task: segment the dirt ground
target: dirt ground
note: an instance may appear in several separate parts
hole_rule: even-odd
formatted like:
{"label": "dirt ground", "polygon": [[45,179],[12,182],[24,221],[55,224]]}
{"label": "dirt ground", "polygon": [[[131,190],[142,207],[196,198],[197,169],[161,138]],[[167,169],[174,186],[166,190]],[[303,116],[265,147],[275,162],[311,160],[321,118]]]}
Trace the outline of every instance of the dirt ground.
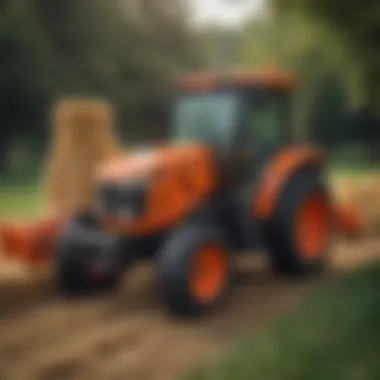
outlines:
{"label": "dirt ground", "polygon": [[[291,282],[272,277],[263,262],[248,257],[231,303],[225,311],[202,320],[187,322],[175,320],[164,312],[155,294],[151,268],[140,267],[129,279],[120,293],[110,298],[84,301],[76,303],[54,299],[44,284],[32,286],[24,284],[14,291],[11,284],[8,289],[0,292],[0,302],[4,302],[0,310],[0,380],[126,380],[170,380],[205,360],[211,358],[223,348],[233,344],[240,335],[262,331],[278,317],[294,309],[304,293],[320,281],[326,281],[339,275],[343,272],[380,258],[380,239],[367,239],[363,241],[335,243],[332,259],[332,270],[323,278],[306,281]],[[22,309],[15,309],[10,313],[10,306],[23,303],[27,298],[32,302],[24,304]]]}

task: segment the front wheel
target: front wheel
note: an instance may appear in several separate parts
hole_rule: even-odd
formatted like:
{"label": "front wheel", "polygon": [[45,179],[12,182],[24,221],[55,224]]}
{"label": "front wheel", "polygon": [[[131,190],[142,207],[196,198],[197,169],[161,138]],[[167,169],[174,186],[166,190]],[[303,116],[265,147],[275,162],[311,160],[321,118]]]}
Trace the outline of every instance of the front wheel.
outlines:
{"label": "front wheel", "polygon": [[164,302],[168,308],[173,314],[181,316],[191,316],[203,314],[222,305],[227,298],[231,285],[232,272],[228,246],[219,230],[213,227],[188,226],[182,228],[169,238],[159,254],[157,271],[159,288]]}
{"label": "front wheel", "polygon": [[[111,291],[116,289],[119,281],[119,277],[116,273],[110,272],[103,273],[95,271],[93,266],[94,262],[93,258],[96,247],[96,236],[98,228],[96,221],[88,218],[78,218],[68,223],[58,241],[54,266],[54,277],[56,286],[59,293],[66,296],[74,296],[93,295]],[[94,234],[92,241],[95,246],[90,246],[82,239],[83,235],[83,231]]]}

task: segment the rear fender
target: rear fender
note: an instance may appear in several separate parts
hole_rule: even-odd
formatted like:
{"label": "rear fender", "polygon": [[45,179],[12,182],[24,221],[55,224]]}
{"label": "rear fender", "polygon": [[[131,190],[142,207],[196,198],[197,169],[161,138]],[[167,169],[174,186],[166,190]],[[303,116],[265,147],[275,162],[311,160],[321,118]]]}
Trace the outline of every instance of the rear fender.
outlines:
{"label": "rear fender", "polygon": [[288,181],[297,171],[307,166],[314,166],[322,168],[325,161],[323,152],[318,148],[307,146],[286,148],[272,158],[268,164],[266,169],[262,177],[257,185],[257,189],[253,201],[252,208],[254,216],[258,219],[264,221],[269,221],[274,216],[277,201]]}

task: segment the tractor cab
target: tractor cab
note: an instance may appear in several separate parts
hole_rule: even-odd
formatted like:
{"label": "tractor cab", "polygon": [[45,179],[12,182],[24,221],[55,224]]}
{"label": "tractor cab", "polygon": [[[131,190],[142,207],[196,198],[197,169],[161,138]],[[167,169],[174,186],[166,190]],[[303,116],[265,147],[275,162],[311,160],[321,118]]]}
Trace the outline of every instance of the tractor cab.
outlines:
{"label": "tractor cab", "polygon": [[291,112],[293,81],[285,75],[278,73],[253,73],[249,74],[237,74],[219,78],[215,76],[190,76],[182,78],[178,85],[172,108],[171,125],[171,140],[175,143],[192,143],[196,142],[207,146],[223,161],[235,162],[238,167],[233,167],[244,177],[257,174],[259,168],[264,161],[282,147],[289,144],[293,138],[291,126]]}

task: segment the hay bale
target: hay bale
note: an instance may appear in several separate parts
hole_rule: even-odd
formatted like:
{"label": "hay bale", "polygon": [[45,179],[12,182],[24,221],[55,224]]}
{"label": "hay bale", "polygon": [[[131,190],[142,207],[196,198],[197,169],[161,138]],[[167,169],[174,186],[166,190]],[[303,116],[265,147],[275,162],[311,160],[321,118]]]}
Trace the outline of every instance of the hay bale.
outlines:
{"label": "hay bale", "polygon": [[93,175],[96,168],[99,164],[121,154],[121,150],[117,141],[114,128],[115,118],[111,108],[104,100],[73,98],[60,101],[54,107],[51,115],[52,121],[51,147],[46,158],[45,179],[43,185],[43,191],[46,196],[50,211],[54,213],[75,213],[90,206],[93,199]]}
{"label": "hay bale", "polygon": [[345,183],[341,183],[337,186],[335,186],[335,196],[337,204],[343,204],[351,207],[358,212],[362,219],[367,234],[376,234],[380,233],[380,178],[377,176],[373,176],[364,180],[352,181]]}

